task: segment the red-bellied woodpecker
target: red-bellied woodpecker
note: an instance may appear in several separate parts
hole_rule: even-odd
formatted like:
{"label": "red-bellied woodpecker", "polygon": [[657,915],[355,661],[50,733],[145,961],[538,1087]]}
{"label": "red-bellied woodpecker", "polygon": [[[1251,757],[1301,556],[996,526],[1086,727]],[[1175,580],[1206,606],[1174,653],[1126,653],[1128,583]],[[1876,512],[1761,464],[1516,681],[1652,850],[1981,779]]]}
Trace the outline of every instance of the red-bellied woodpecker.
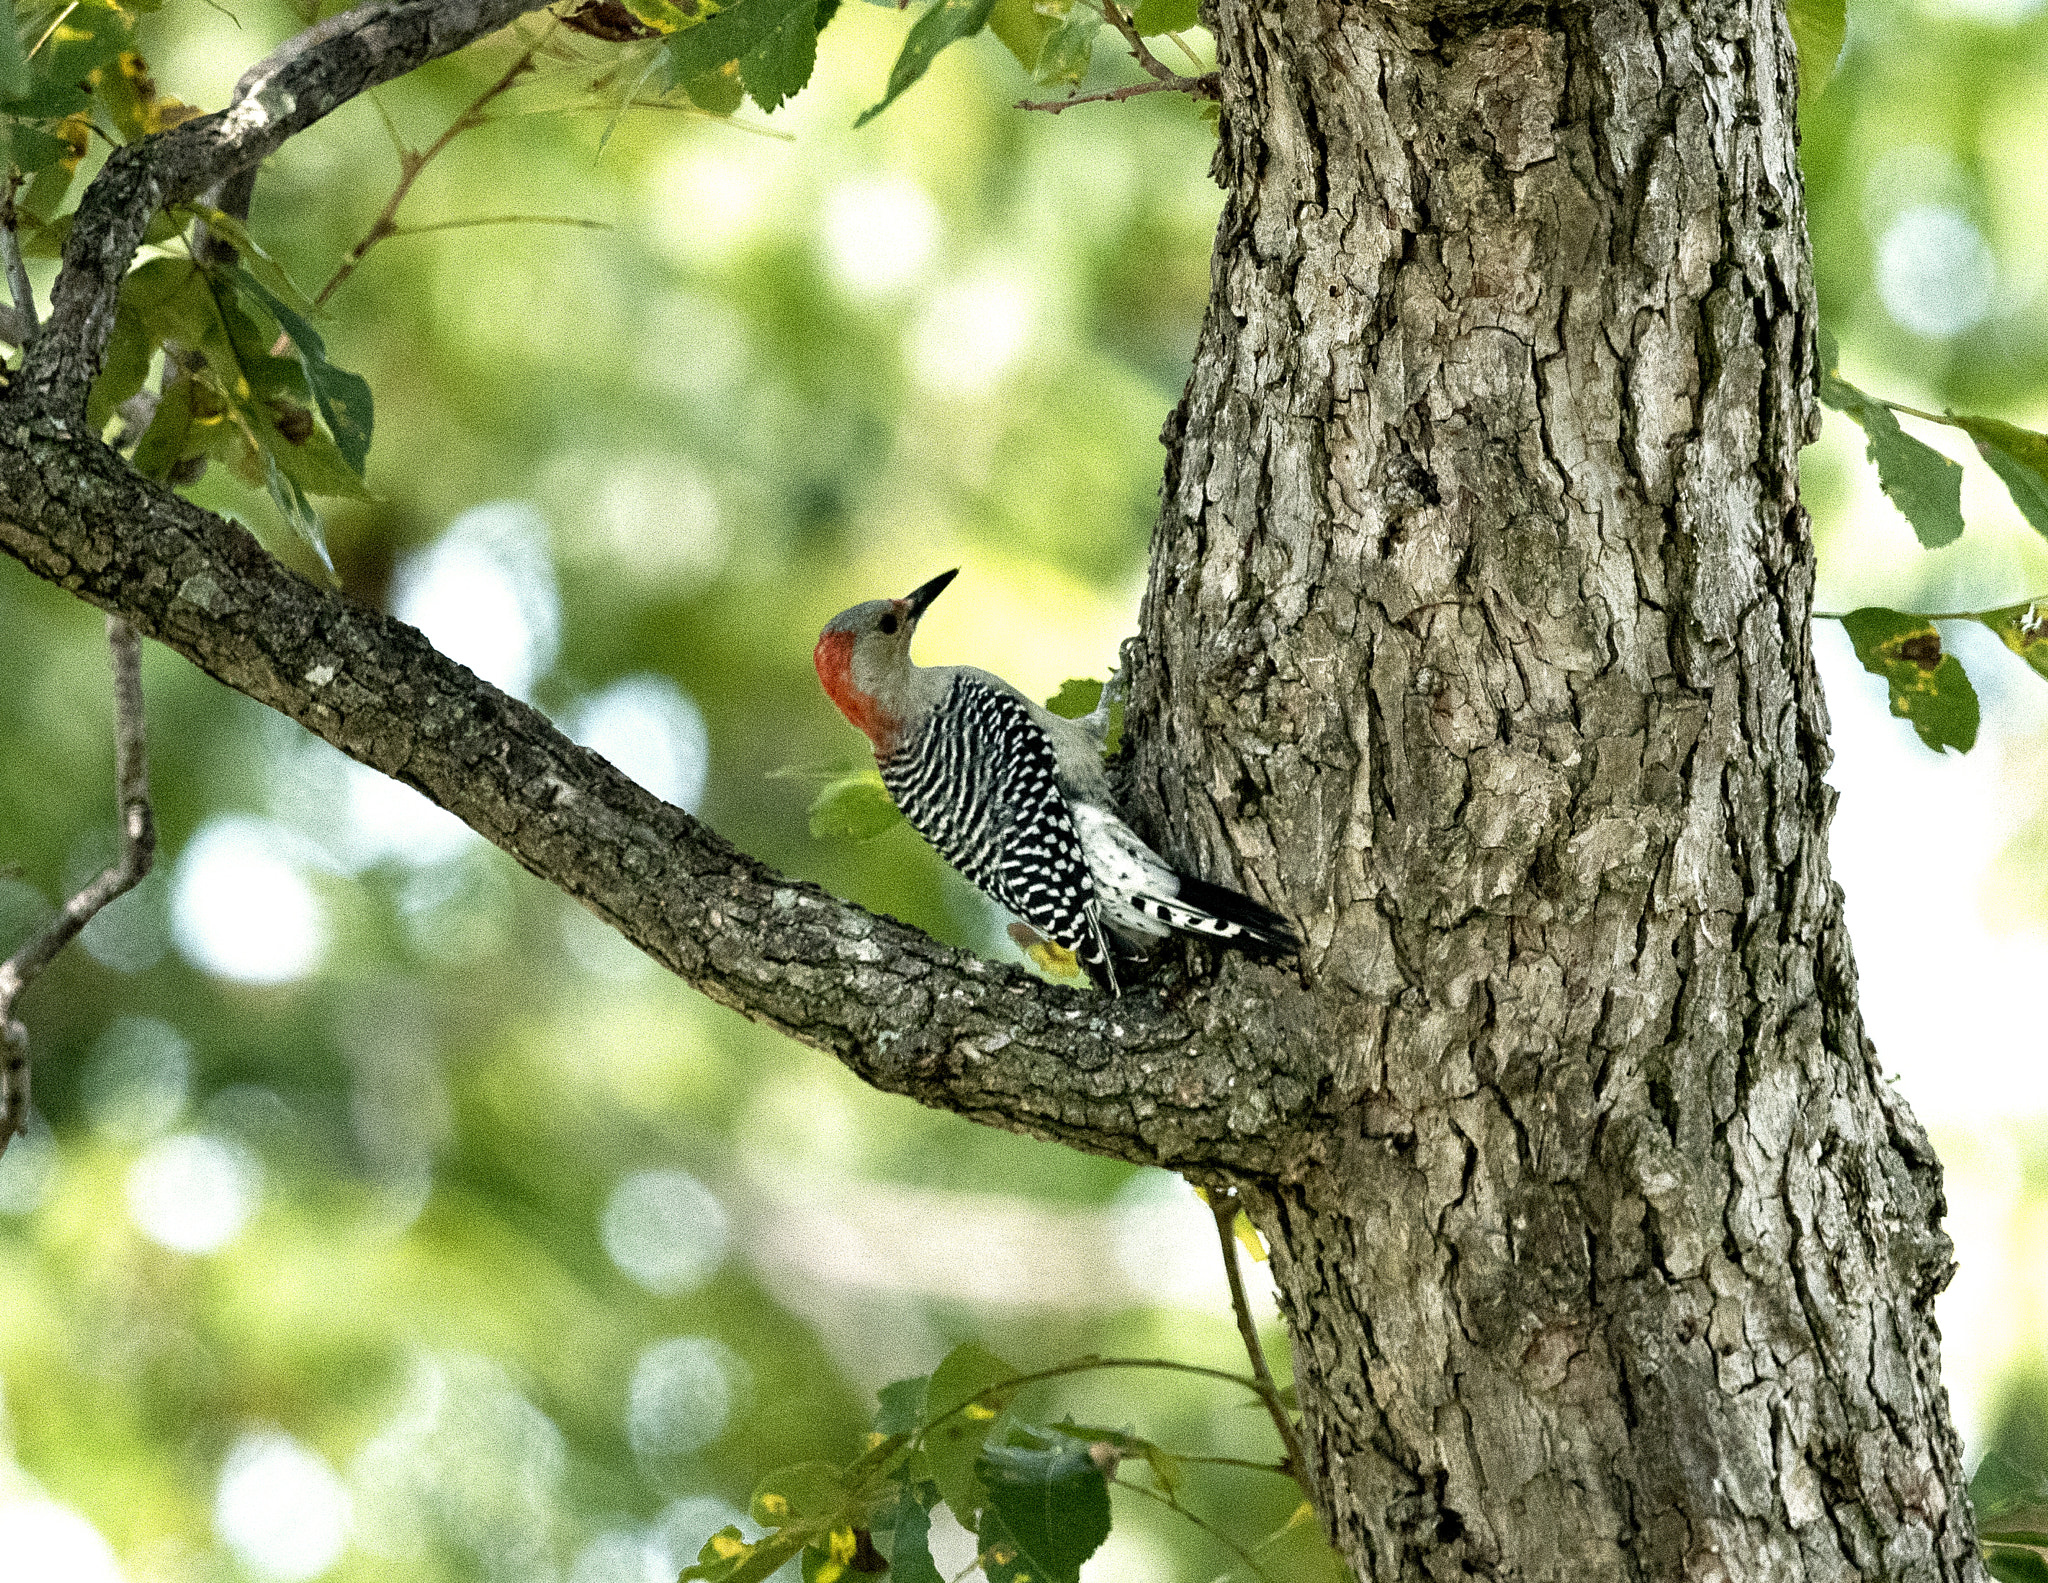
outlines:
{"label": "red-bellied woodpecker", "polygon": [[868,601],[838,614],[822,631],[813,656],[822,684],[842,713],[871,739],[884,783],[910,825],[978,888],[1116,985],[1111,937],[1137,948],[1177,930],[1269,953],[1295,949],[1299,942],[1285,919],[1234,891],[1179,874],[1130,830],[1114,810],[1098,740],[1084,724],[1053,715],[992,674],[972,667],[919,667],[908,654],[919,619],[957,573],[950,570],[901,599]]}

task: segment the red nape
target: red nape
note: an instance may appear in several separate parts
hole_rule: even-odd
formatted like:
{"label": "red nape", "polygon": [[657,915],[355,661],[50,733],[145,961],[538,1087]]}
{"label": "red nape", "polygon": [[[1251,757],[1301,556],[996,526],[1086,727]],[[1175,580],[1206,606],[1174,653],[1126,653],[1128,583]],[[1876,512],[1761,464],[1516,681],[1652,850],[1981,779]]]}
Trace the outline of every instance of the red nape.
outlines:
{"label": "red nape", "polygon": [[901,722],[882,709],[874,698],[858,689],[851,680],[850,669],[855,634],[846,631],[828,632],[820,636],[814,651],[814,663],[824,689],[846,718],[869,737],[879,754],[893,752],[901,728]]}

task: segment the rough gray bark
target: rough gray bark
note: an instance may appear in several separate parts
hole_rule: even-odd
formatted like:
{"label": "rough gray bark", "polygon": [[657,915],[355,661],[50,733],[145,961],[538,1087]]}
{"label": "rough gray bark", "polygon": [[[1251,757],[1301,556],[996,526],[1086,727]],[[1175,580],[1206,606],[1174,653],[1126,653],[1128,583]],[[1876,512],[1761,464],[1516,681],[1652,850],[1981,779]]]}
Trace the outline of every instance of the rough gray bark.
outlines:
{"label": "rough gray bark", "polygon": [[1937,1162],[1868,1048],[1827,854],[1826,719],[1808,642],[1813,550],[1796,496],[1796,452],[1813,431],[1813,301],[1795,134],[1794,56],[1777,6],[1757,0],[1527,12],[1215,0],[1227,108],[1217,171],[1228,193],[1195,375],[1167,437],[1172,458],[1146,605],[1135,784],[1164,840],[1304,914],[1316,1021],[1316,1098],[1278,1175],[1244,1183],[1273,1242],[1328,1519],[1362,1578],[1923,1579],[1980,1576],[1930,1308],[1950,1269]]}
{"label": "rough gray bark", "polygon": [[1117,1003],[1047,988],[765,870],[389,620],[294,579],[241,531],[135,476],[79,423],[121,275],[152,206],[217,183],[338,102],[518,13],[521,0],[392,0],[327,22],[248,79],[250,98],[108,161],[74,227],[52,319],[0,407],[0,549],[451,810],[714,998],[835,1054],[869,1082],[985,1121],[1241,1186],[1275,1244],[1325,1519],[1362,1578],[1940,1578],[1977,1576],[1928,1307],[1948,1268],[1935,1161],[1871,1063],[1825,856],[1824,720],[1806,642],[1811,553],[1793,491],[1795,450],[1811,423],[1811,298],[1792,138],[1789,45],[1763,0],[1648,13],[1629,3],[1517,20],[1300,1],[1219,4],[1228,202],[1198,367],[1175,427],[1132,723],[1134,791],[1164,844],[1299,916],[1311,940],[1298,974],[1241,960]]}

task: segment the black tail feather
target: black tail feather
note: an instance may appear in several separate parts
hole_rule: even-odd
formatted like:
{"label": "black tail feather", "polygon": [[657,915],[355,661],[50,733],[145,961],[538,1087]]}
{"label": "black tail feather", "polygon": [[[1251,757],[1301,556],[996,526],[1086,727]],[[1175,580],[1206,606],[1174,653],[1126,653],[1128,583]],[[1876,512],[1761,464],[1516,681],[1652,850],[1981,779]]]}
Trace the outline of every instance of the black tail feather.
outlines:
{"label": "black tail feather", "polygon": [[1233,947],[1277,955],[1292,954],[1300,949],[1300,940],[1287,919],[1234,890],[1182,875],[1177,901],[1196,911],[1205,913],[1243,932],[1221,936],[1222,940]]}

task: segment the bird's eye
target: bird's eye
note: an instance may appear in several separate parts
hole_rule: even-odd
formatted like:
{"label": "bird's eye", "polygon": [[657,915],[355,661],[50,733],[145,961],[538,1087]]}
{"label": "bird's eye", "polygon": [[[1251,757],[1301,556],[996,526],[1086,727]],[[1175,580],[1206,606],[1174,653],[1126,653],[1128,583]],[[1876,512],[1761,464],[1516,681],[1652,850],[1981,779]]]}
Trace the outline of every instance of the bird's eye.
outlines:
{"label": "bird's eye", "polygon": [[885,634],[894,634],[898,629],[898,619],[895,614],[891,613],[882,616],[879,621],[880,631]]}

